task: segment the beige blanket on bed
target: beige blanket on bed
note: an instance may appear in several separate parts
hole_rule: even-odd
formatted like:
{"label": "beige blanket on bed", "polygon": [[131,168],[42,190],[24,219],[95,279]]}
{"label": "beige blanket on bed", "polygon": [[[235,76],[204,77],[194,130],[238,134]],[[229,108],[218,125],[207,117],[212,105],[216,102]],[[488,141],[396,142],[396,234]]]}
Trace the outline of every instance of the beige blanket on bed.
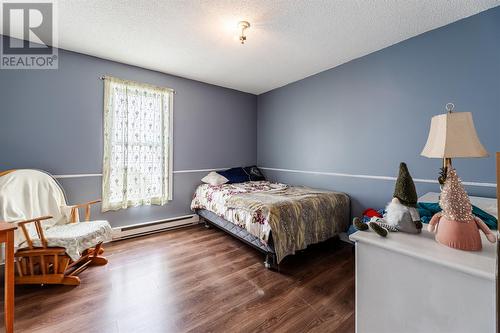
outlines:
{"label": "beige blanket on bed", "polygon": [[231,196],[227,203],[229,208],[242,209],[251,212],[257,221],[262,216],[267,217],[272,231],[274,246],[276,252],[278,263],[286,256],[294,253],[298,250],[304,249],[309,245],[326,240],[346,230],[349,223],[350,209],[350,199],[346,194],[342,193],[318,190],[305,187],[289,187],[285,189],[268,192],[242,193]]}

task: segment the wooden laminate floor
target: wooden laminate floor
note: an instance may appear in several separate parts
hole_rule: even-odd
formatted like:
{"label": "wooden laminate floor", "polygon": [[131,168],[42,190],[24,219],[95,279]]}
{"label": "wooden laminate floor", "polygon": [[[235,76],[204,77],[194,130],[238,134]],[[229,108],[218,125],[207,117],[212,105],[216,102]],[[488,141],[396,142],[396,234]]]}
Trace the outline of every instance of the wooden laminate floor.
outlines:
{"label": "wooden laminate floor", "polygon": [[59,286],[16,286],[15,332],[235,332],[354,332],[354,255],[351,246],[339,241],[330,241],[312,247],[283,261],[280,274],[263,268],[263,255],[257,251],[217,229],[205,229],[201,224],[193,227],[112,243],[105,248],[109,264],[103,267],[91,267],[80,275],[82,282],[79,287]]}

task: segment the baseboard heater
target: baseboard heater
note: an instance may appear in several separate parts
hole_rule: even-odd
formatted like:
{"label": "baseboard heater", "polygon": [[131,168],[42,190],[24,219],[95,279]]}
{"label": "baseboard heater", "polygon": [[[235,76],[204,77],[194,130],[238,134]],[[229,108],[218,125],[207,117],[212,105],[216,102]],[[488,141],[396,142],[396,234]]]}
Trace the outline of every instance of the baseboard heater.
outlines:
{"label": "baseboard heater", "polygon": [[199,221],[199,215],[193,214],[189,215],[166,219],[154,221],[132,225],[121,227],[113,228],[113,241],[118,240],[141,236],[154,233],[178,228],[183,227],[190,225],[197,224]]}

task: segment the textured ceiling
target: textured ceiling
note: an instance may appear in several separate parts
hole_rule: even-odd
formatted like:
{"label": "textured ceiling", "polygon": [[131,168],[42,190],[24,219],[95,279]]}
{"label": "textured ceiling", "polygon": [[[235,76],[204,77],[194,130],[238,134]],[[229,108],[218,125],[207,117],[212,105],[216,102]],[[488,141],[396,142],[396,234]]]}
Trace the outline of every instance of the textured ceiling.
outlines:
{"label": "textured ceiling", "polygon": [[[282,1],[262,0],[241,1],[205,0],[166,1],[154,0],[62,0],[58,2],[59,22],[59,47],[70,50],[256,94],[265,92],[322,71],[383,48],[411,37],[477,13],[500,4],[499,0],[297,0]],[[252,26],[247,32],[248,40],[245,45],[238,44],[236,24],[240,20],[249,20]]]}

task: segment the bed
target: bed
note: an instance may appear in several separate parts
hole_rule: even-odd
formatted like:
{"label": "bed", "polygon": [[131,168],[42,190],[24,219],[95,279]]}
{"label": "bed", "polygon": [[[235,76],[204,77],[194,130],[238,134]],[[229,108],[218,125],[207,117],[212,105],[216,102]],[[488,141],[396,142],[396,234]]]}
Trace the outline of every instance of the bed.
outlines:
{"label": "bed", "polygon": [[345,193],[328,191],[299,186],[294,186],[266,181],[247,181],[249,182],[217,185],[202,184],[196,189],[190,208],[195,211],[206,224],[217,227],[259,250],[265,254],[265,267],[277,269],[279,264],[285,257],[305,248],[309,245],[321,242],[336,236],[348,229],[350,214],[350,199]]}

